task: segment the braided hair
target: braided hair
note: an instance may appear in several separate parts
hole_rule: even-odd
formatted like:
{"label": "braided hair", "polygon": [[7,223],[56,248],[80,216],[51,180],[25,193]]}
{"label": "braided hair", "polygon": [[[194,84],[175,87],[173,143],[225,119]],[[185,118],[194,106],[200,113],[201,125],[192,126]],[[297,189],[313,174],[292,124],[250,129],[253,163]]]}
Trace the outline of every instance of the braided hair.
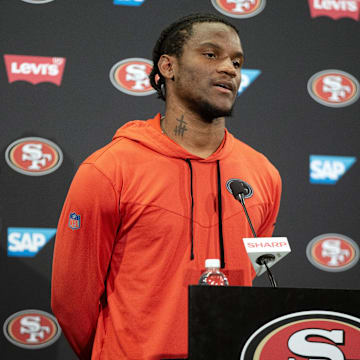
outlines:
{"label": "braided hair", "polygon": [[149,77],[151,85],[157,92],[159,98],[165,101],[165,96],[162,90],[165,85],[165,79],[160,72],[158,66],[158,62],[162,54],[166,54],[176,56],[178,59],[182,54],[183,46],[193,33],[192,26],[196,23],[202,23],[206,22],[215,23],[222,23],[232,28],[238,35],[238,31],[236,27],[224,18],[214,14],[206,14],[196,13],[183,17],[171,24],[161,32],[160,36],[155,45],[153,51],[153,67]]}

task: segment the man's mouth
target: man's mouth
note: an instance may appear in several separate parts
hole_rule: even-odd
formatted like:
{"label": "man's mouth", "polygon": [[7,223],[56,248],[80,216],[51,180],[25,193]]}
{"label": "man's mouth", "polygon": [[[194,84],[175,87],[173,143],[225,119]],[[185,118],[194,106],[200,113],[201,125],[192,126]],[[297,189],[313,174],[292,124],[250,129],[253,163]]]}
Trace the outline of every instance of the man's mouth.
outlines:
{"label": "man's mouth", "polygon": [[227,81],[219,81],[214,84],[215,87],[219,88],[220,91],[228,93],[228,92],[233,93],[234,89],[234,87],[232,83]]}

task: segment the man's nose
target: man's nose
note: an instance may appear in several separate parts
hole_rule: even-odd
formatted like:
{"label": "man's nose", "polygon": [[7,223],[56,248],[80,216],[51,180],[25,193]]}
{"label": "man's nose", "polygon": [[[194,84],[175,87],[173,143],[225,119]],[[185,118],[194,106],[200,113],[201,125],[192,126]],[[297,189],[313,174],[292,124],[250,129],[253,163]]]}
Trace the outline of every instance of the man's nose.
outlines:
{"label": "man's nose", "polygon": [[237,75],[237,71],[234,66],[233,62],[230,58],[226,57],[228,58],[224,58],[219,64],[217,71],[226,73],[232,77],[234,77]]}

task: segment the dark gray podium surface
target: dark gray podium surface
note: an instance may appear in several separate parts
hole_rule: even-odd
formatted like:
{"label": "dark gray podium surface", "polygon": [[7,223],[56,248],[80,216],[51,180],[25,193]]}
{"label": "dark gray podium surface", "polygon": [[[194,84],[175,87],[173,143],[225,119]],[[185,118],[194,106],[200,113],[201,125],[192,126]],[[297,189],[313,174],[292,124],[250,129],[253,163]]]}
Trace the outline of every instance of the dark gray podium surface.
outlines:
{"label": "dark gray podium surface", "polygon": [[206,359],[223,360],[302,360],[312,358],[317,358],[333,360],[360,360],[360,290],[303,289],[297,288],[275,288],[189,286],[189,360],[196,360]]}

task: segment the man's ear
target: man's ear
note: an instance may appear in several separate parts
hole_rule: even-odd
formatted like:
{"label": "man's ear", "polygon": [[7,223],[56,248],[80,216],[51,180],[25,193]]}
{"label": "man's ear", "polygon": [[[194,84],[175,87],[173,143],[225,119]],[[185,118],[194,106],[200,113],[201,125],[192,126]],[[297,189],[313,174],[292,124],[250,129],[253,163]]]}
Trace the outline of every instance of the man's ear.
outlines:
{"label": "man's ear", "polygon": [[175,76],[176,64],[176,57],[165,54],[162,54],[158,62],[158,67],[161,74],[165,79],[169,79],[174,80]]}

